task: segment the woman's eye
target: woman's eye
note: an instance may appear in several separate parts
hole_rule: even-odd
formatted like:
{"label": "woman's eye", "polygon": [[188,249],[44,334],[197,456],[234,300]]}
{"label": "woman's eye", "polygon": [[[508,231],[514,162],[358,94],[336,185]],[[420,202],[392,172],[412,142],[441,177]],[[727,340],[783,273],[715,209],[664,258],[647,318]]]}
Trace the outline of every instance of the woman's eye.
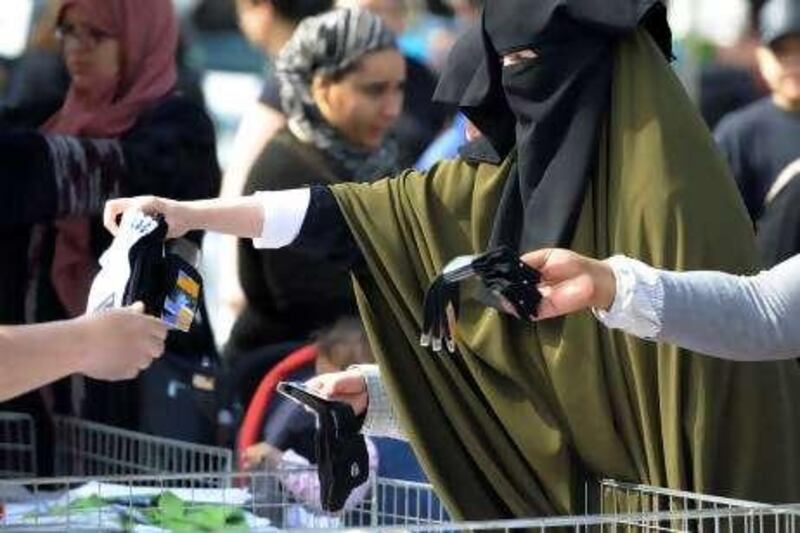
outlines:
{"label": "woman's eye", "polygon": [[386,90],[386,86],[383,84],[369,84],[361,87],[362,93],[370,97],[380,97]]}

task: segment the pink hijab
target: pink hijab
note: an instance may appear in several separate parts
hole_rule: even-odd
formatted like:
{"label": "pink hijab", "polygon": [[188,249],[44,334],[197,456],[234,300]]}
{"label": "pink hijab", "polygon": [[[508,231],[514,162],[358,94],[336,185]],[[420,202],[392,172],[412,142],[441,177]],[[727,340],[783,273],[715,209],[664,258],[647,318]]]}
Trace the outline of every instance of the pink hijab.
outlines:
{"label": "pink hijab", "polygon": [[[177,78],[175,58],[178,41],[178,27],[171,0],[64,0],[59,15],[59,21],[67,9],[78,5],[92,15],[93,25],[119,40],[122,70],[116,80],[97,80],[100,85],[90,101],[86,100],[71,87],[62,108],[40,128],[47,133],[102,138],[119,137],[130,129],[141,114],[174,89]],[[97,268],[91,252],[89,221],[83,217],[73,217],[56,222],[57,233],[51,275],[54,287],[70,317],[83,313],[92,278]]]}

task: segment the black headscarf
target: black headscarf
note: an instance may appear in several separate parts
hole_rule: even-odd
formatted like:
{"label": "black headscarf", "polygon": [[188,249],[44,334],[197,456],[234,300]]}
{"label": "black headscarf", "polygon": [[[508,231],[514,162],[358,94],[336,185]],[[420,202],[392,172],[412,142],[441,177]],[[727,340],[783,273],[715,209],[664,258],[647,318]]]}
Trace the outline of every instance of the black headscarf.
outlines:
{"label": "black headscarf", "polygon": [[479,124],[484,137],[469,144],[461,151],[466,158],[487,159],[497,164],[515,145],[515,118],[507,104],[501,89],[488,93],[490,70],[486,64],[488,57],[486,51],[482,25],[476,24],[468,29],[454,44],[449,54],[433,97],[434,101],[444,104],[455,105],[475,124]]}
{"label": "black headscarf", "polygon": [[[458,97],[461,110],[481,131],[500,156],[504,157],[516,145],[517,160],[506,185],[495,218],[490,245],[506,244],[522,251],[569,243],[597,154],[598,138],[608,105],[613,65],[613,43],[640,25],[646,27],[667,57],[671,57],[671,35],[666,20],[666,8],[660,0],[503,0],[486,3],[481,31],[471,30],[456,44],[436,95],[452,98]],[[507,67],[502,67],[502,54],[531,48],[538,56]]]}

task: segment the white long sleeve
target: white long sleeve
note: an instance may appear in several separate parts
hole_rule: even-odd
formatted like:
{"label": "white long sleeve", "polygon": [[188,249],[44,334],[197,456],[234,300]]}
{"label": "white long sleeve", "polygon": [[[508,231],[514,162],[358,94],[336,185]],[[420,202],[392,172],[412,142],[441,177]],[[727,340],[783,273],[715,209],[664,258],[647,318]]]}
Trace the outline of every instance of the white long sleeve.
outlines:
{"label": "white long sleeve", "polygon": [[388,437],[403,440],[408,440],[401,428],[390,399],[382,381],[378,365],[354,365],[350,367],[360,372],[365,379],[369,400],[362,431],[366,435],[378,437]]}

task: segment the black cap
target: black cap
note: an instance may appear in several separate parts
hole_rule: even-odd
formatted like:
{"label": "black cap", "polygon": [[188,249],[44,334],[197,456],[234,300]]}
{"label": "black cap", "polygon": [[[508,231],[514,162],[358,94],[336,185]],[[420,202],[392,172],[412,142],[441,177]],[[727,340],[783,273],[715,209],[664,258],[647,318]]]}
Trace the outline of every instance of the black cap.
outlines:
{"label": "black cap", "polygon": [[759,26],[762,42],[769,46],[773,45],[776,41],[790,34],[796,34],[800,35],[800,0],[768,0],[764,5],[760,14]]}

